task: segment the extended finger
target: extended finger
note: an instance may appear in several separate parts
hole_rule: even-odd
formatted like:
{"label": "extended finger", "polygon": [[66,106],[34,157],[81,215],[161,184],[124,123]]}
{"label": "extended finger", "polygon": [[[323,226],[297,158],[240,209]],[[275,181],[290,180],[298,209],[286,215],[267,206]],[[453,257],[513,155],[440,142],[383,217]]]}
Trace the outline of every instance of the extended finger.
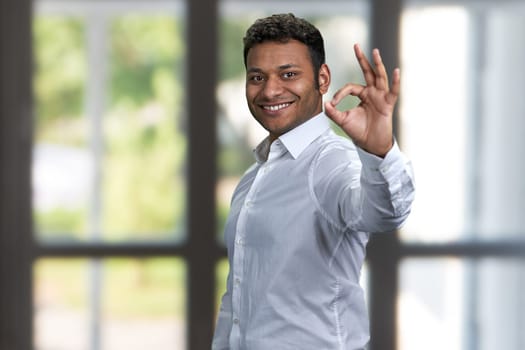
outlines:
{"label": "extended finger", "polygon": [[349,83],[345,85],[335,93],[333,97],[331,102],[334,106],[340,103],[341,100],[348,95],[360,97],[358,98],[363,99],[361,95],[365,89],[365,87],[361,85]]}
{"label": "extended finger", "polygon": [[374,63],[376,67],[376,72],[377,72],[375,81],[375,85],[378,89],[387,91],[389,90],[388,81],[388,76],[384,65],[379,51],[377,48],[372,51]]}
{"label": "extended finger", "polygon": [[355,44],[354,47],[355,54],[363,73],[365,80],[366,84],[369,86],[374,86],[376,77],[375,73],[373,69],[365,55],[358,44]]}
{"label": "extended finger", "polygon": [[387,101],[388,103],[393,104],[396,102],[400,92],[400,70],[401,69],[397,68],[393,70],[392,79],[392,85],[389,93],[387,96]]}

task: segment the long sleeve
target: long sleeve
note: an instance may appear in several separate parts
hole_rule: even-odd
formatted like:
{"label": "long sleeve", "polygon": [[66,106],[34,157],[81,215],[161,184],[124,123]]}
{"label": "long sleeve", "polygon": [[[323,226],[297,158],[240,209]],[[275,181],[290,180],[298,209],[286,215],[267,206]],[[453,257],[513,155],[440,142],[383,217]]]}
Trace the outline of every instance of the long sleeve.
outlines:
{"label": "long sleeve", "polygon": [[313,166],[312,179],[315,196],[321,209],[329,221],[342,231],[386,232],[399,228],[408,216],[414,196],[414,180],[411,164],[401,152],[396,142],[384,159],[374,156],[352,145],[330,146],[330,151],[322,153]]}
{"label": "long sleeve", "polygon": [[363,201],[363,224],[365,224],[370,232],[378,232],[394,230],[400,227],[409,215],[414,197],[415,191],[413,171],[411,164],[400,150],[396,142],[384,159],[378,157],[365,152],[361,149],[357,148],[359,156],[363,165],[361,173],[361,181]]}

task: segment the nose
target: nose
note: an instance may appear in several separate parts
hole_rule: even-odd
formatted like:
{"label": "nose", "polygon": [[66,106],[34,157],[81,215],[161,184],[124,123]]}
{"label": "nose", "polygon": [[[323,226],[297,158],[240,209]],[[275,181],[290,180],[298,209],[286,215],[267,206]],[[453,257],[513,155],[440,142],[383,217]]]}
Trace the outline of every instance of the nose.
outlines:
{"label": "nose", "polygon": [[269,76],[266,80],[263,87],[261,92],[262,96],[266,98],[267,99],[271,99],[278,96],[282,93],[283,89],[282,84],[279,78],[274,76]]}

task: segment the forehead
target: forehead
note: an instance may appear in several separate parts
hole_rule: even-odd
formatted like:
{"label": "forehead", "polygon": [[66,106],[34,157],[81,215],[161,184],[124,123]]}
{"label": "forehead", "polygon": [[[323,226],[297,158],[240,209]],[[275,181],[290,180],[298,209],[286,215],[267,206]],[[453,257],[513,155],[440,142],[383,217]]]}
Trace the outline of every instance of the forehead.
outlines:
{"label": "forehead", "polygon": [[254,45],[248,52],[247,57],[247,68],[270,68],[288,65],[294,65],[299,66],[312,64],[309,51],[306,45],[296,40],[290,40],[284,43],[280,42],[268,41]]}

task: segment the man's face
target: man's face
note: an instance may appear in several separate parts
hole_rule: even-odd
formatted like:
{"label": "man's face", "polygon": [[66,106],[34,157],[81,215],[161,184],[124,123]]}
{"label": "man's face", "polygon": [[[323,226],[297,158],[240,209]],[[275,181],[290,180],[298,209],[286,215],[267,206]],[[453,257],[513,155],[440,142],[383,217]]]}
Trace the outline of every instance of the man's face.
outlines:
{"label": "man's face", "polygon": [[327,66],[323,64],[318,75],[319,83],[319,88],[317,87],[310,55],[307,46],[296,40],[291,40],[285,43],[275,42],[263,42],[252,47],[247,55],[246,96],[249,109],[255,118],[270,134],[272,140],[289,131],[322,111],[322,95],[327,91],[330,80],[330,74]]}

